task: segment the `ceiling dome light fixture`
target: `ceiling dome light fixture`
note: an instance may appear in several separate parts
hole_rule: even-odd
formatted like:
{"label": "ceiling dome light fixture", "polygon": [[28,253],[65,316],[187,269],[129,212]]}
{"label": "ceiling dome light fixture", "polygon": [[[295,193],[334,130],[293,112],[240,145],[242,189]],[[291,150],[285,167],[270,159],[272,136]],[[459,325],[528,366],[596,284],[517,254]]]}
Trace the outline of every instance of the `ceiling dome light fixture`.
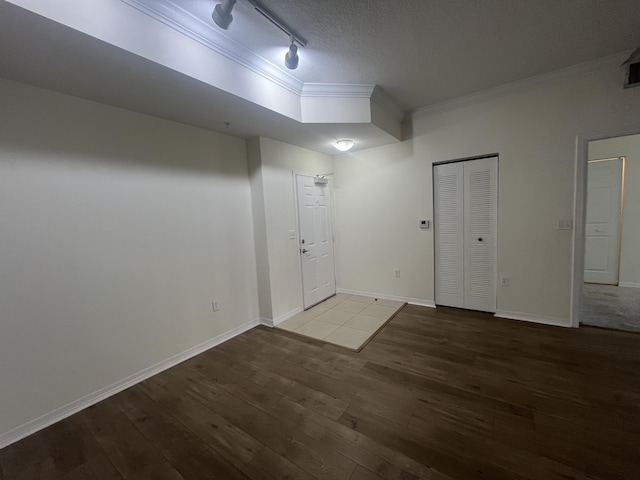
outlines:
{"label": "ceiling dome light fixture", "polygon": [[288,69],[293,70],[297,68],[299,63],[298,47],[294,44],[295,40],[294,37],[291,37],[291,43],[288,51],[285,56],[285,65]]}
{"label": "ceiling dome light fixture", "polygon": [[217,25],[222,29],[227,30],[230,24],[233,20],[231,13],[235,5],[237,0],[223,0],[223,2],[216,5],[212,14],[212,18]]}
{"label": "ceiling dome light fixture", "polygon": [[349,150],[355,145],[355,141],[351,139],[341,139],[336,141],[334,145],[336,149],[337,149],[342,152],[345,152]]}

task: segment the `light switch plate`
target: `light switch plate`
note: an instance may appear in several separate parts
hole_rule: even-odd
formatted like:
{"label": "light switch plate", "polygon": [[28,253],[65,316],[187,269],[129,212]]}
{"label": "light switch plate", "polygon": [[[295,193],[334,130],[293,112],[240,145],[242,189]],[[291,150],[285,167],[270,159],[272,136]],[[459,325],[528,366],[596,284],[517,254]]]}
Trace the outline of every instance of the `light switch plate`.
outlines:
{"label": "light switch plate", "polygon": [[573,228],[573,220],[569,219],[567,220],[559,220],[557,225],[557,229],[560,230],[572,230]]}

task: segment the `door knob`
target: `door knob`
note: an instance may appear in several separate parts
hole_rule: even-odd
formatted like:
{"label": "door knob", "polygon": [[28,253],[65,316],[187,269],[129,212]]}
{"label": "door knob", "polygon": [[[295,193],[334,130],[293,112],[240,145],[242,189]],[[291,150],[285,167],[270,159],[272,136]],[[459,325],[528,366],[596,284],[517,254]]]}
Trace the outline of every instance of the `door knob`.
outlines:
{"label": "door knob", "polygon": [[301,251],[302,253],[306,253],[309,251],[305,249],[302,249]]}

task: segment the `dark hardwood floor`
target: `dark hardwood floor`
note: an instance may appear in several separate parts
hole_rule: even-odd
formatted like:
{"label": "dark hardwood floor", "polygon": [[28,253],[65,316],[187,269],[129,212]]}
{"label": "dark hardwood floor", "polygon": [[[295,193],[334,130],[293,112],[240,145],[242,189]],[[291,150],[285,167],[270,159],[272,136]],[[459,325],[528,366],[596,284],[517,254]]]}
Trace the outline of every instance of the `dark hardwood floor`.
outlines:
{"label": "dark hardwood floor", "polygon": [[261,326],[0,451],[0,479],[117,480],[121,479],[188,480],[221,479],[347,479],[356,480],[397,479],[640,480],[640,335],[585,327],[571,330],[497,319],[488,314],[407,306],[359,354]]}

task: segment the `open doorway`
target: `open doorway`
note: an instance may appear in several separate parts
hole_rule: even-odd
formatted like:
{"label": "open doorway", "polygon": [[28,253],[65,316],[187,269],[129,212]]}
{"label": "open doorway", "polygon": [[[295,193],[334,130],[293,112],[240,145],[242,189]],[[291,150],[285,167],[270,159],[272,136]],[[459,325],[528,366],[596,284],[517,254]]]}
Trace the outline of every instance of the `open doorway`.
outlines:
{"label": "open doorway", "polygon": [[584,261],[582,306],[579,318],[581,324],[623,330],[640,331],[640,134],[589,141],[587,145],[586,192],[584,232]]}

